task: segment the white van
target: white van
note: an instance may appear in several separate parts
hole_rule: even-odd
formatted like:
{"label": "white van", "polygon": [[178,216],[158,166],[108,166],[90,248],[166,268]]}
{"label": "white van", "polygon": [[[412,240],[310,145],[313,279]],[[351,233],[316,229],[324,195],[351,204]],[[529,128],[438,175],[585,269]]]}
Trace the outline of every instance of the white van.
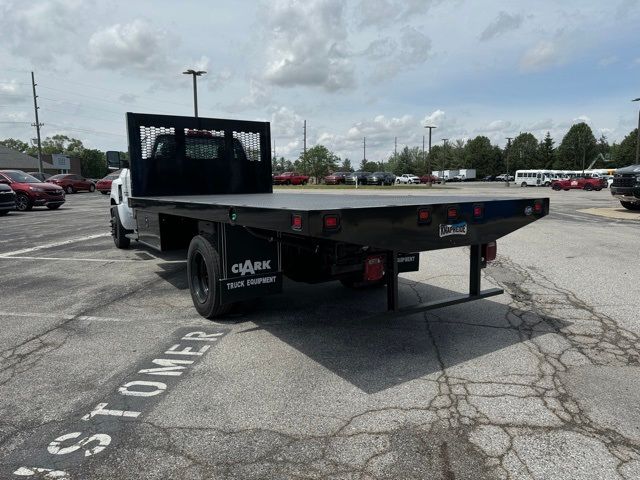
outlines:
{"label": "white van", "polygon": [[551,171],[547,170],[516,170],[515,181],[516,185],[520,185],[521,187],[532,186],[550,186],[552,179],[552,175]]}

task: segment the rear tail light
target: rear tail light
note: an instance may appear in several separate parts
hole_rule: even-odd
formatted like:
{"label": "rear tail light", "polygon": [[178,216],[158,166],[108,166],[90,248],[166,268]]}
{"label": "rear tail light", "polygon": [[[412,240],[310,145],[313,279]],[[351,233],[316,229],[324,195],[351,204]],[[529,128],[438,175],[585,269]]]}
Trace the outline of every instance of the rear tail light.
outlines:
{"label": "rear tail light", "polygon": [[534,204],[534,209],[533,209],[535,214],[542,214],[543,212],[543,205],[542,201],[536,201]]}
{"label": "rear tail light", "polygon": [[496,260],[497,250],[497,242],[490,242],[482,245],[482,256],[485,262],[490,262]]}
{"label": "rear tail light", "polygon": [[477,219],[479,219],[483,217],[484,213],[484,207],[481,205],[474,205],[473,208],[473,217]]}
{"label": "rear tail light", "polygon": [[323,225],[325,230],[338,230],[340,227],[340,219],[339,215],[335,214],[327,214],[329,215],[325,215],[323,221]]}
{"label": "rear tail light", "polygon": [[431,221],[431,210],[428,208],[422,208],[418,209],[418,224],[423,225],[429,224]]}
{"label": "rear tail light", "polygon": [[291,219],[291,228],[296,231],[298,231],[302,230],[302,216],[299,214],[292,214]]}
{"label": "rear tail light", "polygon": [[449,220],[453,220],[458,218],[459,213],[458,208],[454,206],[455,207],[448,207],[447,212],[447,217]]}
{"label": "rear tail light", "polygon": [[365,262],[364,281],[376,281],[380,280],[384,277],[385,273],[385,255],[374,255],[366,258]]}

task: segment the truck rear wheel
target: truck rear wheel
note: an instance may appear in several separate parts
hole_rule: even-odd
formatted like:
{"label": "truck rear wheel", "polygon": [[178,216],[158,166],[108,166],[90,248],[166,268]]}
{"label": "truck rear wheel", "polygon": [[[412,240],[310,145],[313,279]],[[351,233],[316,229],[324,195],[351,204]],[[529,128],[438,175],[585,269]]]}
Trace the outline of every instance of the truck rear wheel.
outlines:
{"label": "truck rear wheel", "polygon": [[626,209],[634,211],[640,211],[640,203],[636,203],[623,201],[620,201],[621,205]]}
{"label": "truck rear wheel", "polygon": [[195,309],[204,317],[210,319],[228,313],[233,304],[221,304],[219,292],[217,290],[218,281],[222,276],[220,257],[214,245],[213,239],[208,235],[202,235],[194,236],[189,245],[187,261],[187,272],[190,291]]}
{"label": "truck rear wheel", "polygon": [[117,206],[111,206],[111,231],[114,241],[115,246],[120,249],[125,249],[129,247],[131,240],[125,235],[129,233],[123,226],[119,218]]}

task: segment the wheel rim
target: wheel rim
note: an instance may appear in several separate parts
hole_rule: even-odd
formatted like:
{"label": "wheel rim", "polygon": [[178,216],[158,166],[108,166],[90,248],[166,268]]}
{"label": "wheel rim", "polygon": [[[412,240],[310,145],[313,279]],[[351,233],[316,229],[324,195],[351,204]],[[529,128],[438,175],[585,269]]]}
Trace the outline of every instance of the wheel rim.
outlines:
{"label": "wheel rim", "polygon": [[27,209],[28,205],[28,198],[22,195],[19,195],[16,199],[16,207],[19,211],[23,211]]}
{"label": "wheel rim", "polygon": [[69,185],[66,189],[67,194],[68,193],[72,193],[73,191],[72,187],[70,186]]}
{"label": "wheel rim", "polygon": [[192,282],[195,294],[199,303],[205,303],[209,296],[209,273],[204,258],[200,252],[196,252],[193,259],[192,278]]}

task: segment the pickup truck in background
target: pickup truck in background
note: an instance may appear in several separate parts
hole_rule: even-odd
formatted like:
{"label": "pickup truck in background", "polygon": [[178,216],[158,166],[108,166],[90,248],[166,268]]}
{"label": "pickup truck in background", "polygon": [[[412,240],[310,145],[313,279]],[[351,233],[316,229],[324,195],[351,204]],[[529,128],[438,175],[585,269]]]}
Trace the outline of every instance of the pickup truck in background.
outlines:
{"label": "pickup truck in background", "polygon": [[622,206],[627,209],[636,211],[640,210],[640,165],[632,165],[627,167],[617,169],[612,183],[610,189],[612,195],[619,200]]}
{"label": "pickup truck in background", "polygon": [[567,191],[571,189],[582,189],[588,191],[593,191],[591,190],[599,191],[606,187],[607,184],[605,179],[601,178],[583,177],[575,177],[570,179],[560,180],[554,180],[551,185],[552,189],[558,191],[563,190]]}
{"label": "pickup truck in background", "polygon": [[306,185],[309,180],[309,176],[304,175],[296,172],[285,172],[278,175],[273,175],[273,185]]}

